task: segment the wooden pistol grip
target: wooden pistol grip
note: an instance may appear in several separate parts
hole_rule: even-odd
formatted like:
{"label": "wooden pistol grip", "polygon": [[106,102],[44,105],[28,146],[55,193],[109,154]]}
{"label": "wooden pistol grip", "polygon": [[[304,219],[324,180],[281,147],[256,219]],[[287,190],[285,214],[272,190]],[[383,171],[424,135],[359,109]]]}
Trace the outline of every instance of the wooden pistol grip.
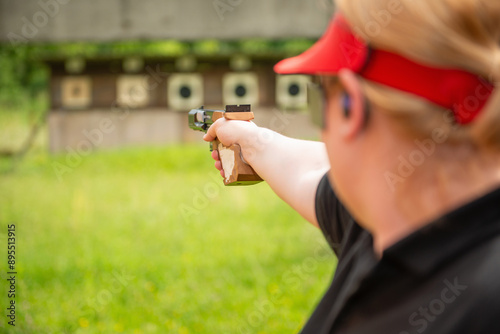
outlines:
{"label": "wooden pistol grip", "polygon": [[256,173],[250,165],[243,161],[241,153],[241,148],[237,143],[226,148],[217,138],[214,142],[214,147],[217,149],[222,166],[225,175],[224,180],[224,184],[227,186],[252,185],[263,181],[261,177]]}

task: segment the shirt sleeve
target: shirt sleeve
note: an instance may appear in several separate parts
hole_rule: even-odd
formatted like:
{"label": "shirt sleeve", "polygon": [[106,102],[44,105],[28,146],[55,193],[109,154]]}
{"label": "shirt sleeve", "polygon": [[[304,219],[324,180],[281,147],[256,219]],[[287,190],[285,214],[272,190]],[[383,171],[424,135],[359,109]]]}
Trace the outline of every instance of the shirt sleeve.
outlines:
{"label": "shirt sleeve", "polygon": [[327,241],[337,256],[340,257],[342,241],[346,232],[351,224],[353,223],[353,218],[337,197],[328,179],[328,174],[325,174],[319,183],[316,194],[315,203],[315,208],[316,216],[319,226],[323,233]]}

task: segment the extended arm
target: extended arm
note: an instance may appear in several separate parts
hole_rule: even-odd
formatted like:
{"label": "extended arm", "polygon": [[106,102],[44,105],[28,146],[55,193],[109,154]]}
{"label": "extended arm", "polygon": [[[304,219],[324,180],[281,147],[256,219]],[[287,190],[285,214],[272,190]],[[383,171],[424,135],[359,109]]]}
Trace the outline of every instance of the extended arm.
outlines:
{"label": "extended arm", "polygon": [[[207,141],[211,141],[216,137],[226,146],[237,144],[241,145],[243,157],[254,169],[271,187],[275,193],[310,222],[317,226],[314,203],[317,186],[321,178],[329,168],[329,164],[324,144],[319,142],[299,140],[286,137],[268,129],[257,127],[254,123],[241,121],[228,121],[224,119],[220,119],[211,126],[204,138]],[[216,153],[212,154],[216,162],[216,166],[220,171],[221,167]]]}

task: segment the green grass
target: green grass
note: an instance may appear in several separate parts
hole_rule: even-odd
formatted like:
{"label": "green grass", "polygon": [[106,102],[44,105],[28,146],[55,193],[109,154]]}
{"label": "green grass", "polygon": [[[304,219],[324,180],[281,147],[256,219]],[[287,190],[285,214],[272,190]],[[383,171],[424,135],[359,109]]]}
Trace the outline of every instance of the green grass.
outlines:
{"label": "green grass", "polygon": [[[249,187],[224,188],[210,158],[207,145],[168,146],[161,148],[136,148],[96,152],[82,159],[80,164],[58,177],[53,163],[66,164],[66,155],[51,156],[45,152],[44,130],[34,149],[12,171],[10,160],[0,160],[0,246],[5,253],[7,224],[16,223],[17,245],[17,318],[15,330],[6,324],[6,316],[2,315],[0,332],[19,333],[296,333],[304,323],[328,285],[336,262],[319,232],[275,196],[265,183]],[[0,130],[7,146],[13,146],[23,137],[14,120],[9,128],[0,122]],[[7,286],[2,276],[1,307],[7,307]]]}

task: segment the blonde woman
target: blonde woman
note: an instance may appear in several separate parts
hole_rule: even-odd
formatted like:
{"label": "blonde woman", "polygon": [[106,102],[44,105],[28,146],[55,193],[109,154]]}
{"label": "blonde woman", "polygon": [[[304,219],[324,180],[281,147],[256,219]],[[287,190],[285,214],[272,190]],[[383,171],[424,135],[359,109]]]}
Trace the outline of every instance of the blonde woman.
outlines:
{"label": "blonde woman", "polygon": [[[240,144],[244,158],[281,198],[322,231],[339,259],[334,279],[301,333],[382,333],[386,334],[429,333],[497,333],[500,305],[500,90],[495,87],[500,79],[500,2],[494,0],[338,0],[336,13],[323,37],[310,49],[301,55],[278,63],[274,70],[281,74],[303,73],[313,75],[316,82],[310,93],[313,118],[322,126],[322,143],[290,139],[248,122],[219,120],[210,128],[204,140],[210,141],[217,137],[226,145]],[[217,169],[222,170],[218,156],[214,153]]]}

